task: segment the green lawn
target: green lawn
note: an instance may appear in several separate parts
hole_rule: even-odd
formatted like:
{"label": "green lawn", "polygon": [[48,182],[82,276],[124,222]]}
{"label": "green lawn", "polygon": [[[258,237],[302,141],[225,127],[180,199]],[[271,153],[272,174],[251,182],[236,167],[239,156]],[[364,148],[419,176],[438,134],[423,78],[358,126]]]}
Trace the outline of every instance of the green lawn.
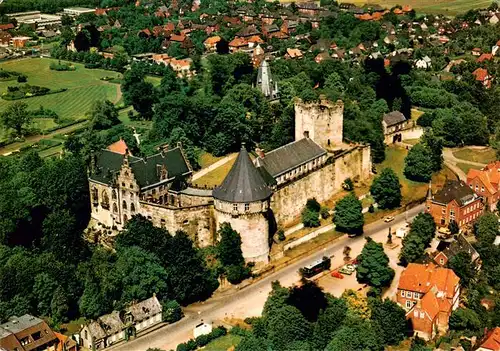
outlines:
{"label": "green lawn", "polygon": [[242,337],[237,335],[229,334],[226,335],[213,341],[206,345],[203,349],[205,351],[226,351],[233,346],[237,346],[242,339]]}
{"label": "green lawn", "polygon": [[[408,151],[404,148],[396,146],[391,146],[386,149],[386,158],[383,163],[376,165],[377,171],[379,175],[383,168],[392,168],[399,178],[402,188],[403,204],[419,200],[425,197],[429,184],[416,182],[409,180],[403,175],[404,167],[404,160]],[[434,187],[442,185],[446,179],[453,179],[457,176],[447,168],[444,168],[442,171],[432,177],[432,183]]]}
{"label": "green lawn", "polygon": [[455,165],[460,168],[465,174],[468,174],[468,171],[471,169],[481,169],[481,167],[476,166],[464,163],[460,163],[460,162]]}
{"label": "green lawn", "polygon": [[213,164],[223,158],[224,157],[217,157],[203,150],[199,157],[199,163],[201,168],[204,168],[209,166]]}
{"label": "green lawn", "polygon": [[[99,79],[103,77],[113,75],[118,75],[118,73],[101,70],[93,70],[85,69],[83,65],[75,63],[76,71],[64,71],[60,72],[50,70],[49,66],[51,62],[55,62],[55,60],[44,58],[32,58],[0,63],[0,69],[15,71],[25,74],[28,78],[28,84],[48,87],[52,89],[67,88],[67,91],[59,93],[19,100],[25,102],[32,109],[36,109],[41,106],[54,111],[64,120],[73,120],[81,118],[85,116],[94,101],[107,99],[115,103],[118,97],[119,85],[105,82]],[[9,81],[7,82],[0,82],[0,93],[6,92],[8,86],[18,85],[17,81]],[[0,112],[14,102],[0,99]],[[0,133],[0,139],[5,136],[4,133]],[[49,128],[48,124],[43,127]]]}
{"label": "green lawn", "polygon": [[468,161],[476,162],[486,164],[496,161],[496,151],[491,148],[477,149],[473,149],[465,147],[459,150],[454,151],[453,154],[456,158]]}
{"label": "green lawn", "polygon": [[[492,0],[408,0],[404,1],[396,0],[343,0],[339,2],[353,3],[359,6],[366,4],[378,4],[385,7],[390,8],[396,5],[411,5],[417,12],[424,13],[436,13],[448,15],[454,15],[466,12],[471,9],[487,8],[492,2]],[[283,2],[291,2],[291,0],[280,0]]]}

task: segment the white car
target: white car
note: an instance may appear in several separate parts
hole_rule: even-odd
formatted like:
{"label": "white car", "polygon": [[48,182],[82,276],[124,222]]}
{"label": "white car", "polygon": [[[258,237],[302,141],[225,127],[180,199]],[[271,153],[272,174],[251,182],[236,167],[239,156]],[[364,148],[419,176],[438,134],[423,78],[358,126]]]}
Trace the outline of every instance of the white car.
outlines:
{"label": "white car", "polygon": [[394,216],[387,216],[385,217],[384,218],[384,222],[387,222],[385,223],[393,221],[395,218]]}

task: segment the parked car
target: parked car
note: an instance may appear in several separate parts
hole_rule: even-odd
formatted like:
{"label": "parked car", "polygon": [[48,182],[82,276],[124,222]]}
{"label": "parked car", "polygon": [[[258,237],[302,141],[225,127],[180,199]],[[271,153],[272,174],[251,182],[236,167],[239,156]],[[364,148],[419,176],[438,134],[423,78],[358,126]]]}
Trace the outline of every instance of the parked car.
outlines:
{"label": "parked car", "polygon": [[356,268],[356,266],[352,264],[345,264],[339,271],[339,272],[346,275],[350,275],[355,272]]}
{"label": "parked car", "polygon": [[396,218],[393,216],[387,216],[385,217],[384,218],[384,222],[390,222],[394,220]]}

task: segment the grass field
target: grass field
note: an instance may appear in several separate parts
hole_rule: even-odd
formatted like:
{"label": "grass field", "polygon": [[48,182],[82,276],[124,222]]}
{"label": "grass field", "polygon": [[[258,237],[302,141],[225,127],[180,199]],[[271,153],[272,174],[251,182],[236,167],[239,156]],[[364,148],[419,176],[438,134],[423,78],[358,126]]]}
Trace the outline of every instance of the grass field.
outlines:
{"label": "grass field", "polygon": [[456,166],[460,168],[465,174],[468,174],[468,171],[471,169],[481,169],[481,167],[472,165],[471,164],[463,163],[458,162],[457,164],[456,162]]}
{"label": "grass field", "polygon": [[453,154],[456,158],[468,161],[476,162],[485,164],[493,162],[496,160],[496,152],[492,148],[476,149],[466,148],[462,148],[462,149],[454,151]]}
{"label": "grass field", "polygon": [[229,349],[234,346],[234,347],[238,345],[242,338],[241,336],[230,334],[228,334],[224,336],[213,341],[206,345],[203,349],[205,351],[226,351]]}
{"label": "grass field", "polygon": [[454,15],[467,12],[468,10],[476,8],[486,8],[491,4],[492,0],[402,0],[347,0],[342,2],[354,3],[359,6],[366,4],[378,4],[385,7],[390,8],[396,5],[410,5],[418,12]]}
{"label": "grass field", "polygon": [[[399,177],[402,188],[403,204],[405,204],[419,200],[425,197],[429,184],[416,182],[409,180],[403,175],[404,167],[404,159],[406,156],[408,151],[404,148],[393,146],[386,149],[386,157],[385,161],[376,167],[379,175],[383,168],[392,168]],[[433,187],[439,187],[443,185],[446,179],[455,179],[456,177],[452,171],[445,167],[442,171],[432,177],[432,181]]]}
{"label": "grass field", "polygon": [[202,187],[206,187],[211,188],[220,185],[228,173],[237,158],[233,158],[224,164],[210,172],[201,177],[194,182],[196,186]]}
{"label": "grass field", "polygon": [[[48,87],[52,89],[66,88],[68,90],[64,92],[20,100],[26,103],[32,109],[36,109],[41,106],[54,111],[64,120],[73,120],[81,118],[85,116],[94,101],[107,99],[115,103],[119,94],[119,85],[108,83],[100,80],[100,78],[111,75],[117,75],[117,73],[103,70],[93,70],[85,69],[83,65],[75,63],[76,71],[59,72],[50,70],[49,65],[56,60],[41,58],[32,58],[5,62],[0,64],[0,69],[15,71],[25,74],[28,78],[28,84]],[[0,82],[0,93],[6,92],[8,86],[18,85],[17,81],[10,81],[8,82]],[[0,112],[14,102],[0,99]],[[50,128],[46,124],[44,128]]]}

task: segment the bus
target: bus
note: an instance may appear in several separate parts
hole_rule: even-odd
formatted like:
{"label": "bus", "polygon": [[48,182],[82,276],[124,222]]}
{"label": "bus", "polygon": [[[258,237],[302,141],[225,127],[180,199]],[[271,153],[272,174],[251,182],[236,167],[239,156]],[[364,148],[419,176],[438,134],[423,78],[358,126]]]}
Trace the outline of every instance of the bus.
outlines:
{"label": "bus", "polygon": [[331,258],[325,256],[321,259],[317,260],[306,266],[300,269],[300,272],[303,278],[310,278],[316,275],[325,270],[329,270],[331,266]]}

